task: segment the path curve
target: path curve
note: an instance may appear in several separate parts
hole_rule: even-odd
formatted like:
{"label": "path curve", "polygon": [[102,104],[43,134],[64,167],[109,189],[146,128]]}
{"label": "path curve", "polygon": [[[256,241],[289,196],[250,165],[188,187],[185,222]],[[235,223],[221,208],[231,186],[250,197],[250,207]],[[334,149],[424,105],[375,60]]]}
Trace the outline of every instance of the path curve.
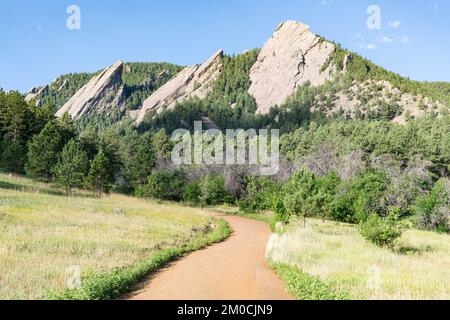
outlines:
{"label": "path curve", "polygon": [[142,289],[132,294],[129,299],[134,300],[290,300],[291,298],[285,291],[283,282],[268,267],[264,257],[267,242],[270,236],[270,231],[265,223],[234,216],[216,215],[227,221],[234,230],[234,234],[226,241],[193,253],[163,269],[142,286]]}

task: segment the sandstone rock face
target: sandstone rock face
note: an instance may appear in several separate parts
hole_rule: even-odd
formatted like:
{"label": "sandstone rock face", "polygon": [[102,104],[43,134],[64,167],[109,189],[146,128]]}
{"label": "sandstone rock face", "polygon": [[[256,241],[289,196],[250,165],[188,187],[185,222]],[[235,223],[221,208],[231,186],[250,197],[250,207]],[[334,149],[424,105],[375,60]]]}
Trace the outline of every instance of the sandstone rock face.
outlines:
{"label": "sandstone rock face", "polygon": [[134,115],[137,123],[141,123],[148,112],[153,111],[159,113],[166,109],[172,108],[178,103],[190,98],[196,97],[201,99],[206,97],[208,93],[212,90],[214,83],[220,74],[222,66],[223,50],[219,50],[209,59],[204,64],[191,66],[184,69],[177,75],[144,101],[143,105],[138,114]]}
{"label": "sandstone rock face", "polygon": [[[26,102],[30,102],[30,101],[34,100],[40,96],[42,92],[48,89],[48,86],[44,86],[40,87],[34,87],[30,90],[25,98]],[[37,103],[38,105],[38,102]]]}
{"label": "sandstone rock face", "polygon": [[56,114],[57,117],[61,117],[67,112],[75,120],[77,120],[93,111],[105,111],[108,107],[122,108],[124,103],[124,95],[122,81],[122,74],[124,65],[123,61],[118,61],[112,66],[106,69],[98,75],[93,78],[74,95]]}
{"label": "sandstone rock face", "polygon": [[249,92],[255,99],[258,106],[258,113],[264,114],[269,112],[270,109],[276,105],[280,105],[286,101],[286,99],[294,93],[298,87],[309,81],[314,86],[320,85],[332,78],[334,71],[332,66],[323,71],[322,68],[336,47],[332,44],[321,40],[321,38],[312,33],[307,25],[293,21],[288,21],[279,25],[273,36],[267,41],[260,53],[257,61],[252,68],[250,73],[251,85]]}

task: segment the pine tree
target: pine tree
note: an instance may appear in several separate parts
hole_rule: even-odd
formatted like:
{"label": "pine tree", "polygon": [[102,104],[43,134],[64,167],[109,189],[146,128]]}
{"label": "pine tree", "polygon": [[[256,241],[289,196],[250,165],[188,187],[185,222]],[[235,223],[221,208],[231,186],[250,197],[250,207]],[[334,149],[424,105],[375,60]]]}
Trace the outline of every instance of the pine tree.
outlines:
{"label": "pine tree", "polygon": [[64,146],[60,128],[56,122],[52,121],[47,124],[40,134],[33,137],[28,147],[28,160],[25,169],[28,176],[35,178],[41,178],[47,181],[51,178],[52,169],[58,161],[58,156]]}
{"label": "pine tree", "polygon": [[53,169],[54,177],[56,183],[61,186],[65,188],[66,192],[69,194],[74,187],[81,187],[84,181],[85,175],[86,177],[87,165],[88,163],[86,154],[75,140],[71,140],[66,145],[63,150],[61,154],[60,158],[57,164]]}
{"label": "pine tree", "polygon": [[152,139],[148,133],[141,136],[135,131],[132,131],[127,134],[121,142],[121,154],[125,178],[130,185],[130,186],[134,187],[142,185],[146,183],[148,178],[151,174],[155,162],[155,158],[152,146]]}
{"label": "pine tree", "polygon": [[27,154],[27,150],[25,146],[21,142],[17,141],[12,141],[6,137],[2,143],[1,167],[6,170],[15,173],[21,173],[23,172]]}
{"label": "pine tree", "polygon": [[104,193],[108,193],[110,189],[110,186],[112,182],[112,178],[108,169],[108,160],[102,150],[100,150],[96,157],[91,161],[90,168],[89,172],[86,178],[86,184],[88,188],[99,193],[100,197]]}
{"label": "pine tree", "polygon": [[12,92],[7,94],[2,94],[0,105],[0,127],[2,134],[14,142],[18,140],[25,144],[32,134],[32,127],[35,120],[35,115],[30,107],[24,99],[22,95],[17,92]]}

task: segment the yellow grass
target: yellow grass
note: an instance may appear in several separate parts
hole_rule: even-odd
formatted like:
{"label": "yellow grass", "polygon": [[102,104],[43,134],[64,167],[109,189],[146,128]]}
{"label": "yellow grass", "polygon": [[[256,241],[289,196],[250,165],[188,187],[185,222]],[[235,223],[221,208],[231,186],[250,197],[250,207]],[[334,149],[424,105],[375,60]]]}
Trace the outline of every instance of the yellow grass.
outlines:
{"label": "yellow grass", "polygon": [[363,239],[355,226],[315,220],[310,220],[305,229],[301,221],[282,235],[273,235],[268,244],[267,255],[270,260],[276,263],[284,263],[297,266],[306,273],[317,276],[327,283],[332,283],[338,288],[346,290],[356,299],[408,299],[450,299],[450,236],[429,232],[410,230],[404,234],[395,251],[379,248]]}
{"label": "yellow grass", "polygon": [[26,179],[14,178],[0,174],[0,299],[42,299],[48,290],[62,290],[66,288],[67,269],[77,265],[84,274],[102,271],[134,264],[162,248],[188,243],[209,224],[209,218],[200,210],[171,205],[159,204],[143,200],[117,195],[107,196],[101,199],[82,194],[77,197],[68,197],[54,194],[58,190],[53,190],[44,184],[36,183]]}

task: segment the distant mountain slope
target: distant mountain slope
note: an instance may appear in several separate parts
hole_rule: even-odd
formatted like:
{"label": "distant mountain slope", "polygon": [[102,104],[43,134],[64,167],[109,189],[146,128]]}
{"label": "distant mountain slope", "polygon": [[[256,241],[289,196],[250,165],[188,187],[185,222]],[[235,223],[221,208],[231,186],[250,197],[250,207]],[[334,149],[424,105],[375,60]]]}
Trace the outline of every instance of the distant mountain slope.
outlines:
{"label": "distant mountain slope", "polygon": [[[139,108],[145,99],[169,80],[182,69],[182,67],[167,63],[148,63],[132,62],[130,63],[124,63],[121,73],[120,80],[123,92],[123,108],[127,110],[133,110]],[[95,77],[99,75],[103,71],[99,71],[94,73],[78,73],[63,75],[59,77],[50,84],[43,87],[39,87],[31,89],[26,98],[29,101],[34,100],[38,106],[42,106],[46,104],[52,104],[58,109],[62,108],[72,97],[90,81]]]}
{"label": "distant mountain slope", "polygon": [[[256,49],[236,56],[227,56],[220,50],[205,63],[184,68],[170,64],[136,63],[125,63],[112,83],[108,77],[102,79],[108,85],[104,86],[96,82],[96,78],[103,73],[87,74],[73,74],[62,76],[46,87],[33,89],[26,98],[36,100],[38,104],[53,103],[59,108],[70,102],[63,111],[79,110],[72,115],[82,122],[99,121],[116,122],[128,113],[138,123],[166,123],[171,119],[177,118],[173,125],[200,118],[205,119],[212,125],[239,125],[244,119],[247,124],[271,125],[270,121],[279,121],[280,117],[289,118],[293,121],[303,121],[305,110],[330,116],[341,116],[352,119],[382,119],[402,123],[429,114],[440,114],[447,111],[450,106],[450,83],[440,82],[433,83],[413,81],[378,66],[357,54],[344,49],[339,45],[312,33],[307,25],[292,20],[280,24],[261,50]],[[174,116],[169,112],[180,105]]]}

